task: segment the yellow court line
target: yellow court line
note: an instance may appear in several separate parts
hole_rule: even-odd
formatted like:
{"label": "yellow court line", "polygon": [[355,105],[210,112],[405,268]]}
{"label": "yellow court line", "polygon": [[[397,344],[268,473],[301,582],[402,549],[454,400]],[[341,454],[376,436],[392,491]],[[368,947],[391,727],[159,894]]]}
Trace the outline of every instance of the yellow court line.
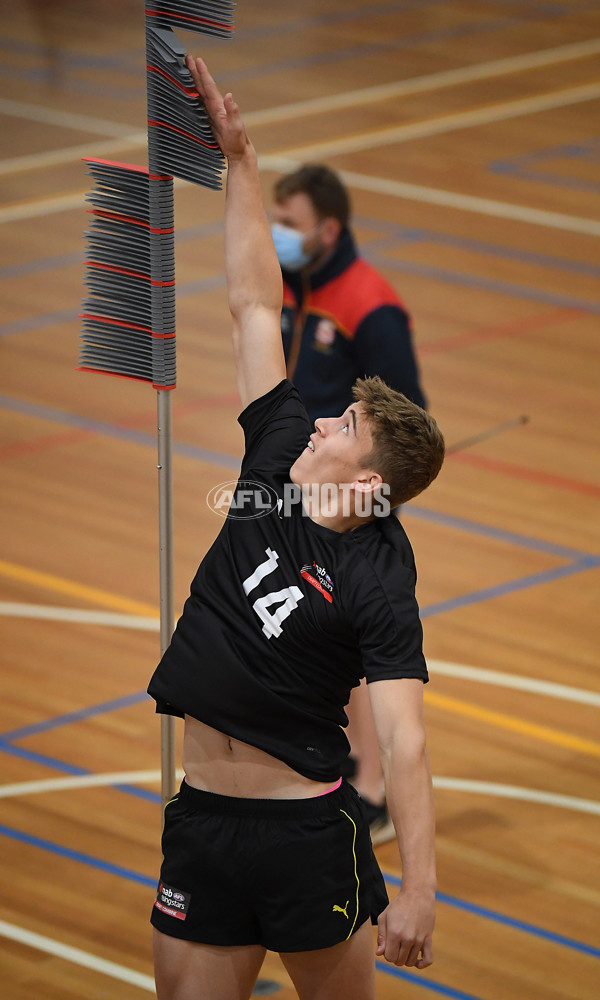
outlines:
{"label": "yellow court line", "polygon": [[[475,705],[440,693],[426,691],[426,701],[430,705],[536,739],[589,755],[600,756],[600,744],[594,741],[580,738],[567,733]],[[37,570],[0,560],[0,576],[77,598],[128,614],[156,617],[159,611],[156,607]]]}
{"label": "yellow court line", "polygon": [[0,576],[26,583],[59,593],[80,598],[91,603],[99,604],[104,607],[132,614],[156,617],[158,613],[157,607],[113,594],[109,592],[72,581],[47,573],[0,560]]}
{"label": "yellow court line", "polygon": [[600,744],[594,741],[580,738],[567,733],[488,709],[442,694],[426,691],[426,703],[445,709],[456,714],[464,716],[549,743],[579,752],[596,756],[600,756]]}

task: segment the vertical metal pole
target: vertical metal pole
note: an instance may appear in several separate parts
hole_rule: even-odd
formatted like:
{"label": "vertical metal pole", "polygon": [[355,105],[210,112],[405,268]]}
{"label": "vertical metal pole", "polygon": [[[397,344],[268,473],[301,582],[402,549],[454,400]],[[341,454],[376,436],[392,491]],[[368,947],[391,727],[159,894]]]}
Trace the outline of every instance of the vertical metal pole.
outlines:
{"label": "vertical metal pole", "polygon": [[[169,390],[157,390],[158,441],[159,528],[160,572],[160,638],[162,655],[170,643],[174,628],[173,597],[173,541],[172,478],[172,440],[171,395]],[[163,806],[172,798],[176,790],[175,736],[175,718],[169,715],[161,715],[161,794]]]}

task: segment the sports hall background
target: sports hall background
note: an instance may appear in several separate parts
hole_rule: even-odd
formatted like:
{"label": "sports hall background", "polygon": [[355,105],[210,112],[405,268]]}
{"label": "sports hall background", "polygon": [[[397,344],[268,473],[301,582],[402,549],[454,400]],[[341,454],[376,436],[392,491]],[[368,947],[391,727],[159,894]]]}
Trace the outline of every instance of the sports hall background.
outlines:
{"label": "sports hall background", "polygon": [[[592,0],[303,0],[239,0],[232,42],[177,33],[237,98],[260,155],[266,197],[279,173],[296,162],[322,160],[341,171],[350,187],[360,247],[403,295],[414,316],[416,348],[430,405],[454,451],[435,485],[402,513],[419,567],[418,591],[432,680],[425,693],[438,818],[439,900],[435,964],[422,975],[378,962],[378,999],[434,995],[475,1000],[593,1000],[598,985],[598,579],[599,575],[598,364],[600,9]],[[144,691],[158,656],[158,537],[155,391],[145,384],[76,372],[86,219],[84,154],[146,164],[143,4],[137,0],[2,0],[0,91],[0,457],[1,461],[0,602],[2,642],[0,959],[3,987],[14,1000],[137,998],[152,992],[149,914],[159,862],[159,725]],[[176,188],[178,385],[173,394],[176,610],[181,607],[197,563],[221,526],[204,501],[209,490],[235,473],[241,446],[223,271],[223,195],[181,183]],[[284,1000],[294,995],[276,956],[269,956],[262,974]],[[392,891],[401,874],[394,843],[376,850]]]}

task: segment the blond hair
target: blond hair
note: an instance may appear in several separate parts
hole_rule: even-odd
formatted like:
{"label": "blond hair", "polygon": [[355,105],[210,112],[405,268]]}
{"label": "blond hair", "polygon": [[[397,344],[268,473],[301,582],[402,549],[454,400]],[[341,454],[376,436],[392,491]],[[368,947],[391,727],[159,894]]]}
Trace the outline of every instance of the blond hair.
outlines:
{"label": "blond hair", "polygon": [[362,457],[361,462],[377,471],[390,489],[389,501],[394,506],[406,502],[420,493],[437,477],[443,462],[445,449],[444,438],[432,416],[402,394],[392,389],[377,376],[357,380],[353,389],[354,398],[361,403],[370,428],[373,440],[373,447],[370,453]]}

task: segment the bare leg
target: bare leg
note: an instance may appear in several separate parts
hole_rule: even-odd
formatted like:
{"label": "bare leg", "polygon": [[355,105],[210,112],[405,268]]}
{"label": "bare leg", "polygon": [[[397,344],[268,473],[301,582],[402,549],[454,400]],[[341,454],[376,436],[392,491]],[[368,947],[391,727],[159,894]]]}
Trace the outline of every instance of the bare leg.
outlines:
{"label": "bare leg", "polygon": [[375,964],[372,926],[367,920],[349,940],[329,948],[295,953],[280,953],[281,959],[296,988],[300,1000],[366,1000],[375,1000]]}
{"label": "bare leg", "polygon": [[374,725],[367,685],[363,678],[359,687],[353,690],[347,710],[349,721],[347,733],[353,755],[358,763],[355,777],[351,779],[358,792],[374,804],[381,805],[385,799],[383,776],[380,760],[378,741]]}
{"label": "bare leg", "polygon": [[158,1000],[210,1000],[214,998],[221,1000],[247,1000],[251,995],[266,952],[261,945],[232,947],[216,946],[187,941],[165,935],[154,929],[153,938],[155,976]]}

